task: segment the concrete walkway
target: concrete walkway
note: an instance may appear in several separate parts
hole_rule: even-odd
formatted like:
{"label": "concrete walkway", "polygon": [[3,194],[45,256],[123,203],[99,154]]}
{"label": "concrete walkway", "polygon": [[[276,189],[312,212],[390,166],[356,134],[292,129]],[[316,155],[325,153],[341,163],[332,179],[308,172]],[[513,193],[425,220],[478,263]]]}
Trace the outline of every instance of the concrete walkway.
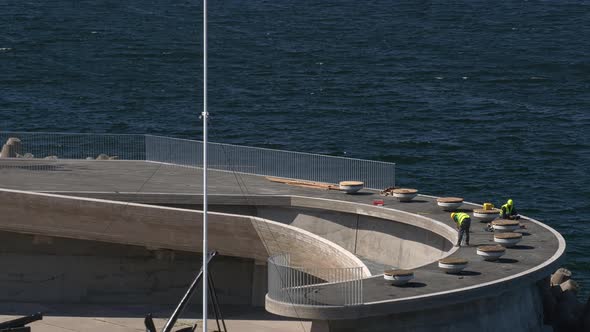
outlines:
{"label": "concrete walkway", "polygon": [[[155,317],[154,321],[157,328],[160,332],[167,320],[166,316],[170,314],[170,309],[164,308],[159,309],[140,306],[125,306],[69,305],[12,304],[0,304],[0,322],[2,322],[37,312],[44,312],[44,319],[28,325],[36,332],[132,332],[145,331],[143,316],[152,310]],[[226,315],[225,320],[228,331],[253,332],[310,332],[311,322],[284,318],[267,313],[263,308],[255,309],[240,307],[224,307],[222,312]],[[174,330],[191,326],[197,322],[199,328],[202,328],[201,321],[195,318],[199,315],[193,312],[178,321]],[[210,319],[208,325],[208,331],[217,331],[216,319]]]}

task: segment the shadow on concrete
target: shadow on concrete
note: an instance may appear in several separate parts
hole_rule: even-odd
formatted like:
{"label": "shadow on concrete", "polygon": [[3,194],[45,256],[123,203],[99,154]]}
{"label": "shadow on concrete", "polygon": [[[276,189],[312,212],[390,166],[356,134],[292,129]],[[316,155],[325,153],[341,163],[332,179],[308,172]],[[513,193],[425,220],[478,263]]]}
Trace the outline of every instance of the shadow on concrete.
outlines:
{"label": "shadow on concrete", "polygon": [[375,193],[367,192],[355,192],[357,193],[350,194],[348,195],[359,196],[365,196],[376,195]]}
{"label": "shadow on concrete", "polygon": [[526,232],[519,232],[524,236],[530,236],[531,234],[532,233]]}
{"label": "shadow on concrete", "polygon": [[[144,318],[148,313],[152,313],[155,318],[166,319],[170,316],[176,305],[142,305],[106,304],[102,305],[96,304],[51,304],[29,303],[2,303],[0,306],[0,315],[23,316],[41,312],[46,316],[67,317],[115,317]],[[255,307],[243,305],[221,305],[221,311],[224,319],[229,320],[233,319],[248,320],[287,321],[293,321],[293,318],[279,316],[269,313],[262,307]],[[180,319],[200,319],[201,315],[200,304],[193,303],[187,307],[187,310],[181,315]],[[211,310],[209,318],[214,319],[213,313]]]}
{"label": "shadow on concrete", "polygon": [[58,172],[70,172],[73,170],[69,169],[68,169],[61,165],[36,164],[34,165],[2,165],[1,164],[0,169],[18,169],[30,171],[37,171]]}
{"label": "shadow on concrete", "polygon": [[511,249],[522,250],[526,250],[535,249],[535,247],[534,246],[524,245],[516,245],[512,247],[509,248]]}
{"label": "shadow on concrete", "polygon": [[455,275],[460,276],[478,276],[482,274],[479,272],[468,270],[464,270],[458,273],[455,273]]}
{"label": "shadow on concrete", "polygon": [[495,262],[500,263],[506,263],[510,264],[519,262],[518,260],[509,258],[500,258]]}
{"label": "shadow on concrete", "polygon": [[427,203],[429,202],[425,200],[413,199],[411,201],[403,202],[399,202],[404,204],[417,203]]}
{"label": "shadow on concrete", "polygon": [[420,282],[409,282],[405,284],[400,286],[395,286],[393,287],[404,288],[421,288],[427,286],[427,284]]}

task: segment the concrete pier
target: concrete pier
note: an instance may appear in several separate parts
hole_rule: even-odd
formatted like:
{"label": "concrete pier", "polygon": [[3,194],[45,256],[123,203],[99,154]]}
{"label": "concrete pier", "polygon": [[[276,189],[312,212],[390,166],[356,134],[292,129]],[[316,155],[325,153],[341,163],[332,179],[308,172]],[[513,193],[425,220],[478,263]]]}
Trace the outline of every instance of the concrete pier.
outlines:
{"label": "concrete pier", "polygon": [[[351,196],[338,191],[299,187],[271,182],[261,176],[210,171],[211,247],[220,251],[227,265],[221,274],[235,276],[217,285],[229,294],[221,300],[227,304],[236,302],[265,306],[269,312],[287,317],[312,320],[315,331],[388,331],[394,328],[411,331],[464,331],[476,329],[486,331],[510,329],[514,331],[535,331],[542,326],[542,308],[536,282],[546,277],[557,268],[565,249],[564,239],[551,228],[530,218],[522,218],[522,241],[497,262],[486,262],[476,255],[477,245],[493,244],[493,234],[484,230],[485,224],[473,220],[471,230],[471,247],[453,247],[458,235],[448,213],[437,206],[436,197],[418,196],[412,202],[404,203],[369,190]],[[0,161],[0,200],[0,229],[9,239],[11,233],[28,234],[25,243],[60,248],[65,241],[77,241],[79,250],[90,243],[129,248],[155,259],[151,264],[166,266],[182,265],[184,255],[194,255],[200,251],[200,170],[139,161],[50,161],[5,159]],[[266,259],[272,254],[289,252],[298,266],[326,268],[363,267],[362,304],[348,306],[330,302],[340,291],[337,284],[315,285],[313,294],[319,299],[316,305],[299,305],[261,297],[266,291]],[[382,267],[414,269],[415,279],[406,287],[394,287],[382,279]],[[446,274],[437,267],[437,260],[445,257],[461,257],[470,261],[466,271],[459,275]],[[67,293],[54,292],[41,299],[48,302],[68,300]],[[19,243],[6,242],[16,256],[29,251]],[[21,292],[4,299],[19,302],[32,300]],[[145,292],[145,287],[131,282],[126,285],[128,291]],[[468,214],[481,206],[466,202],[460,209]],[[165,293],[170,286],[157,284],[154,291]],[[372,206],[373,199],[384,199],[384,206]],[[81,284],[92,282],[86,278],[77,278]],[[170,250],[176,255],[157,254]],[[95,256],[100,257],[105,253],[98,249]],[[72,302],[89,300],[74,297]],[[241,282],[231,283],[238,275]]]}

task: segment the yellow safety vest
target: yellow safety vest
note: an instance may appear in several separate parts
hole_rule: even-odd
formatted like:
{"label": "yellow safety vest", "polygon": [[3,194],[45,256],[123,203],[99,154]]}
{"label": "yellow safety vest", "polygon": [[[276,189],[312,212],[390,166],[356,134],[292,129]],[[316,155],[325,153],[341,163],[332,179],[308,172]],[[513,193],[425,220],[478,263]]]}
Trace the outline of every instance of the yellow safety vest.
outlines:
{"label": "yellow safety vest", "polygon": [[453,219],[454,219],[456,223],[460,226],[461,226],[464,220],[469,219],[470,219],[470,217],[467,213],[459,212],[461,213],[456,213]]}

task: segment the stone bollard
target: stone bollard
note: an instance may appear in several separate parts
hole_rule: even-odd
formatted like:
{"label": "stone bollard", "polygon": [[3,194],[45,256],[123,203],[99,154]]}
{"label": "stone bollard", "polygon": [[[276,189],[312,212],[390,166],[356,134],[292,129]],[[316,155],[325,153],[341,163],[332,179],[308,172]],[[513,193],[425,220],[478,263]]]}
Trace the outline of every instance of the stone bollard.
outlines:
{"label": "stone bollard", "polygon": [[570,279],[571,279],[572,272],[567,269],[563,268],[559,268],[556,272],[551,275],[551,278],[550,283],[552,286],[555,285],[559,285],[566,281]]}

